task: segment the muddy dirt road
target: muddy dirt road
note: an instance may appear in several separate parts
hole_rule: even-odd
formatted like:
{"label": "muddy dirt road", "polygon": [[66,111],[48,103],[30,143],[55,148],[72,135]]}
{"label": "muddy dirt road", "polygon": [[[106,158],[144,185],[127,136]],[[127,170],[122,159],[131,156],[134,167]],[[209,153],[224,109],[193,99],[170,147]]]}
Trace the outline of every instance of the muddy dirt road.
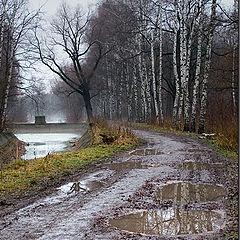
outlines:
{"label": "muddy dirt road", "polygon": [[221,157],[205,145],[193,140],[182,137],[167,134],[144,131],[136,131],[137,135],[146,141],[146,145],[130,152],[109,160],[101,162],[81,175],[76,176],[69,182],[57,187],[45,197],[38,199],[29,205],[3,215],[0,219],[0,240],[22,239],[60,240],[75,239],[110,240],[123,239],[223,239],[222,234],[226,219],[225,207],[226,195],[224,173],[224,168]]}

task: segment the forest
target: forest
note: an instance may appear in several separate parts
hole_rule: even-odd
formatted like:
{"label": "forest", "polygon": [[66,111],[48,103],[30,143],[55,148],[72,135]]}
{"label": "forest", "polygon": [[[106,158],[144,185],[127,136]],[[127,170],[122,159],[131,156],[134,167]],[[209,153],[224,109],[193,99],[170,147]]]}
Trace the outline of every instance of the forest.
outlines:
{"label": "forest", "polygon": [[0,0],[0,7],[0,239],[16,240],[43,239],[123,240],[178,239],[239,240],[239,169],[238,154],[239,80],[239,24],[238,1],[234,0],[230,9],[225,6],[227,0],[96,0],[94,6],[87,8],[80,5],[89,1],[64,0],[58,5],[54,15],[50,16],[44,12],[53,0],[45,1],[44,5],[33,10],[31,3],[42,2],[38,0]]}
{"label": "forest", "polygon": [[[91,122],[98,118],[164,125],[185,131],[202,133],[207,132],[232,133],[236,139],[237,133],[238,99],[238,8],[236,0],[232,9],[226,9],[216,0],[211,1],[197,0],[180,1],[168,0],[108,0],[99,2],[94,10],[86,12],[79,6],[73,8],[63,2],[52,22],[47,23],[40,9],[32,13],[28,8],[27,1],[3,0],[1,4],[0,35],[0,52],[1,102],[0,109],[1,131],[5,130],[5,121],[28,121],[35,115],[48,115],[53,114],[66,117],[63,121],[74,122],[85,120]],[[36,70],[39,62],[47,67],[56,77],[47,81],[48,87],[34,76],[26,76],[30,68]]]}

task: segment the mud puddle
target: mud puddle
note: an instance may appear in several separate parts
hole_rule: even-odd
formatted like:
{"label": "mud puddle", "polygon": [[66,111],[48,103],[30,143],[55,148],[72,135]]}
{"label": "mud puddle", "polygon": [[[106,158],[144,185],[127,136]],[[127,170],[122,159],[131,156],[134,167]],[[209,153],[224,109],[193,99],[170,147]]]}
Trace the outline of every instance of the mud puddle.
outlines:
{"label": "mud puddle", "polygon": [[185,170],[207,170],[213,168],[219,168],[223,167],[223,164],[219,163],[215,163],[209,164],[211,163],[195,162],[191,161],[187,161],[181,164],[181,168]]}
{"label": "mud puddle", "polygon": [[74,182],[70,182],[61,186],[57,188],[57,193],[42,200],[43,203],[48,204],[52,204],[59,203],[69,196],[70,196],[91,191],[93,191],[101,189],[105,186],[106,182],[106,178],[110,177],[112,175],[113,171],[109,170],[104,170],[106,171],[98,171],[93,173],[78,181]]}
{"label": "mud puddle", "polygon": [[226,196],[226,190],[222,187],[217,185],[199,184],[192,184],[188,182],[175,182],[165,185],[160,189],[156,191],[156,195],[157,199],[162,200],[167,200],[180,201],[184,203],[193,201],[204,202],[215,201]]}
{"label": "mud puddle", "polygon": [[218,230],[222,228],[224,222],[223,213],[219,211],[209,211],[189,210],[185,210],[177,208],[167,208],[169,209],[149,210],[143,210],[139,212],[133,213],[120,217],[110,220],[109,223],[112,226],[120,230],[129,232],[134,233],[150,235],[171,235],[169,236],[177,235],[194,234],[198,234],[218,231]]}
{"label": "mud puddle", "polygon": [[116,171],[122,171],[136,169],[146,169],[152,166],[143,165],[141,162],[133,161],[131,162],[121,162],[109,164],[104,165],[108,168],[108,169]]}
{"label": "mud puddle", "polygon": [[90,191],[97,190],[103,187],[104,187],[104,183],[100,181],[92,180],[88,180],[90,181],[75,182],[71,182],[58,188],[61,191],[68,194],[75,193],[82,191]]}
{"label": "mud puddle", "polygon": [[148,149],[138,149],[134,150],[129,153],[131,155],[138,155],[142,156],[149,155],[158,155],[165,154],[160,150],[156,149],[152,149],[148,148],[150,149],[146,148]]}

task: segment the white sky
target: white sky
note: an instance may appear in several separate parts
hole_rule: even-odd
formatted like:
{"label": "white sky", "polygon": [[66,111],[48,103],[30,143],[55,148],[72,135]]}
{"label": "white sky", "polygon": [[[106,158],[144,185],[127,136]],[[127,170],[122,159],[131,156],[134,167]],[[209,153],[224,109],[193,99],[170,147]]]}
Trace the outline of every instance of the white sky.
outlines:
{"label": "white sky", "polygon": [[[33,9],[38,9],[38,8],[43,6],[43,11],[47,13],[50,16],[54,15],[59,6],[63,1],[61,0],[29,0],[30,4],[30,7]],[[65,0],[66,3],[70,5],[74,6],[78,4],[87,9],[88,6],[95,5],[98,0]]]}
{"label": "white sky", "polygon": [[[34,9],[36,9],[44,5],[43,9],[47,12],[48,15],[54,15],[59,5],[62,1],[63,0],[29,0],[30,4],[30,6]],[[87,8],[88,5],[94,5],[99,1],[97,0],[65,0],[65,2],[73,6],[79,4],[85,8]],[[229,7],[233,6],[233,4],[234,0],[218,0],[218,2],[222,3],[224,6],[225,7],[229,8]]]}

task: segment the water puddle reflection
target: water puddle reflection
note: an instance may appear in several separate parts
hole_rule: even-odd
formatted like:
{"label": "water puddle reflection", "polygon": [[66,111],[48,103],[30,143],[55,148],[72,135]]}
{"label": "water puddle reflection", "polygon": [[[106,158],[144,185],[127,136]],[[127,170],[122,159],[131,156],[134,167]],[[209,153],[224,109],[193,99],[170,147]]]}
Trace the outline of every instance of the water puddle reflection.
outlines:
{"label": "water puddle reflection", "polygon": [[128,154],[133,155],[143,155],[141,156],[148,155],[159,155],[163,154],[163,152],[157,149],[137,149],[132,151]]}
{"label": "water puddle reflection", "polygon": [[70,182],[61,186],[57,188],[57,192],[53,195],[45,198],[42,201],[43,204],[54,204],[62,202],[65,198],[72,197],[76,195],[81,194],[80,195],[90,191],[95,191],[105,187],[107,182],[107,178],[113,174],[114,172],[109,170],[106,170],[102,171],[98,171],[90,174],[84,178],[79,180],[79,181],[74,182]]}
{"label": "water puddle reflection", "polygon": [[68,194],[81,192],[86,191],[90,191],[97,190],[103,187],[104,187],[104,183],[100,181],[93,180],[91,181],[87,181],[75,182],[71,182],[58,188],[61,192]]}
{"label": "water puddle reflection", "polygon": [[196,162],[189,161],[182,163],[182,164],[181,168],[185,170],[206,170],[212,168],[218,168],[223,167],[223,164],[219,163],[209,164],[211,163]]}
{"label": "water puddle reflection", "polygon": [[150,235],[174,235],[197,234],[220,230],[223,223],[223,216],[220,212],[210,211],[187,210],[183,210],[178,208],[167,208],[169,209],[151,210],[143,211],[134,213],[110,220],[109,223],[110,225],[119,229],[125,231]]}
{"label": "water puddle reflection", "polygon": [[144,165],[142,165],[141,162],[120,162],[118,163],[106,164],[106,167],[110,169],[110,170],[119,171],[129,170],[136,169],[145,169],[149,167],[150,166]]}
{"label": "water puddle reflection", "polygon": [[173,235],[196,234],[205,233],[207,232],[216,231],[220,229],[223,223],[223,218],[222,214],[214,211],[206,211],[188,210],[184,210],[176,208],[168,208],[170,209],[151,210],[143,211],[136,213],[134,213],[114,219],[109,221],[110,225],[119,229],[122,230],[134,233],[140,233],[150,235]]}
{"label": "water puddle reflection", "polygon": [[225,189],[223,187],[214,185],[200,184],[192,184],[188,182],[176,182],[178,183],[173,183],[165,185],[155,193],[158,200],[171,200],[175,201],[188,202],[195,201],[202,202],[215,201],[221,198],[225,197],[226,193]]}

